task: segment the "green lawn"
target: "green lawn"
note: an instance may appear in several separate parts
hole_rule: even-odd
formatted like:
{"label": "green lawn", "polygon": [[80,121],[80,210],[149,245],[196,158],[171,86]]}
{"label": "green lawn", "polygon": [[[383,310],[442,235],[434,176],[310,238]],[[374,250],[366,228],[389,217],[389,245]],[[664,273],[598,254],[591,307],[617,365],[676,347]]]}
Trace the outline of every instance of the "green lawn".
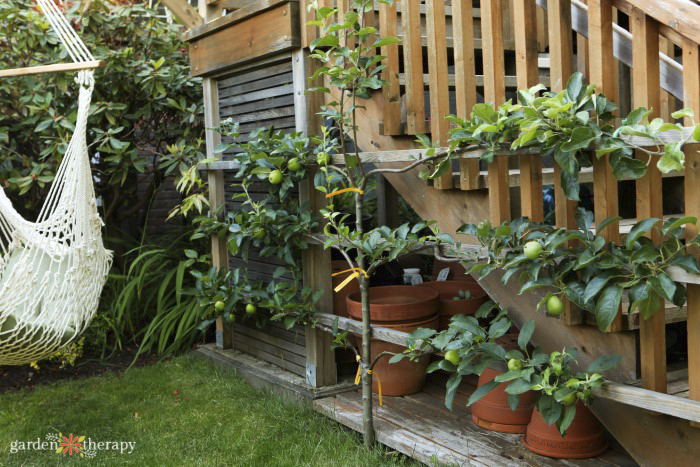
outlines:
{"label": "green lawn", "polygon": [[[288,403],[276,396],[252,388],[232,371],[221,369],[193,357],[182,357],[170,361],[116,375],[109,375],[49,385],[30,390],[0,394],[0,465],[63,465],[71,460],[76,464],[160,466],[181,465],[214,465],[290,466],[313,465],[334,466],[411,465],[410,460],[379,448],[368,450],[363,447],[360,437],[315,412],[307,405]],[[51,451],[22,451],[10,453],[13,441],[33,441],[58,432],[64,434],[85,435],[93,441],[135,442],[132,454],[101,450],[90,460]]]}

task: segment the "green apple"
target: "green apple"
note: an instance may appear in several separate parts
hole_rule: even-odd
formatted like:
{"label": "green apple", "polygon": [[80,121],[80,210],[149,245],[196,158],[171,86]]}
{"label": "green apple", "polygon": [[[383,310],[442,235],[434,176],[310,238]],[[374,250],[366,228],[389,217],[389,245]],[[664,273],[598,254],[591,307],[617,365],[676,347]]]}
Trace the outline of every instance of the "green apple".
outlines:
{"label": "green apple", "polygon": [[317,156],[317,163],[320,165],[326,165],[330,164],[331,160],[331,155],[325,152],[319,152]]}
{"label": "green apple", "polygon": [[272,171],[271,171],[268,179],[271,184],[276,185],[282,183],[283,179],[283,175],[281,171],[276,169]]}
{"label": "green apple", "polygon": [[524,246],[523,250],[524,254],[528,259],[533,260],[537,259],[540,255],[542,251],[543,247],[539,242],[535,241],[528,241]]}
{"label": "green apple", "polygon": [[445,353],[445,360],[449,361],[455,365],[459,364],[461,360],[461,356],[457,350],[450,350]]}
{"label": "green apple", "polygon": [[247,303],[245,310],[247,314],[254,314],[256,311],[256,306],[251,303],[249,303],[248,305]]}
{"label": "green apple", "polygon": [[507,364],[509,372],[510,371],[518,371],[522,370],[523,366],[523,362],[521,360],[514,358],[513,358],[509,360]]}
{"label": "green apple", "polygon": [[556,316],[560,315],[564,310],[564,304],[560,298],[555,295],[549,297],[546,303],[547,312],[551,315]]}
{"label": "green apple", "polygon": [[572,392],[566,396],[560,401],[563,405],[568,406],[572,405],[576,400],[577,398],[577,394],[576,392]]}
{"label": "green apple", "polygon": [[219,301],[216,302],[214,306],[217,311],[221,311],[225,308],[225,304],[224,302],[219,300]]}
{"label": "green apple", "polygon": [[296,172],[300,170],[302,167],[300,163],[298,158],[293,158],[288,161],[287,165],[288,169],[292,172]]}

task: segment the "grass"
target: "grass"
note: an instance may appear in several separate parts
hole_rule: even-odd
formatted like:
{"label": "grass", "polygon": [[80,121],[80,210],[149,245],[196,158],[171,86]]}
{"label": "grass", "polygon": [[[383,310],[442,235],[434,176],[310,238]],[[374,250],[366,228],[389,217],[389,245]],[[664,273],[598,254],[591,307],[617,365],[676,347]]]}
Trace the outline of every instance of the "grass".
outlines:
{"label": "grass", "polygon": [[[26,390],[0,394],[0,465],[41,465],[72,464],[161,466],[182,465],[321,466],[414,465],[411,460],[378,447],[370,450],[364,447],[360,437],[312,410],[310,406],[286,402],[278,396],[252,388],[232,371],[219,368],[192,357],[182,357],[148,367],[76,381],[62,382]],[[57,432],[86,436],[94,441],[136,442],[132,454],[101,450],[90,460],[51,451],[10,451],[13,441],[34,441]]]}

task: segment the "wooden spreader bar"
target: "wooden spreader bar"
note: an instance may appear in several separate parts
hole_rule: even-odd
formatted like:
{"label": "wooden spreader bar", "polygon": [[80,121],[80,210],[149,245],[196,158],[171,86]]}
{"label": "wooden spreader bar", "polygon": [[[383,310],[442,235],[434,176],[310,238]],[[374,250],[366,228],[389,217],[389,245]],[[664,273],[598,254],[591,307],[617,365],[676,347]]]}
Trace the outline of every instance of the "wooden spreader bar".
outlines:
{"label": "wooden spreader bar", "polygon": [[35,74],[61,72],[77,71],[82,70],[101,68],[105,67],[105,61],[101,60],[72,63],[62,63],[47,65],[0,70],[0,78],[20,76]]}

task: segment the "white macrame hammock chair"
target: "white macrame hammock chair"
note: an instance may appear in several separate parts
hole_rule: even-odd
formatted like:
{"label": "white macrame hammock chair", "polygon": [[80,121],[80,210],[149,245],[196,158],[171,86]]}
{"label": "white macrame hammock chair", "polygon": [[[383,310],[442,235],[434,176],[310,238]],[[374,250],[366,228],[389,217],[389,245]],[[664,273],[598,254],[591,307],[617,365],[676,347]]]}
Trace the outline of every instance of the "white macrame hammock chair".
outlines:
{"label": "white macrame hammock chair", "polygon": [[[0,365],[18,365],[37,361],[55,352],[73,341],[87,326],[96,312],[101,292],[111,265],[111,252],[104,248],[101,235],[102,222],[98,214],[86,141],[86,126],[94,84],[93,70],[80,70],[76,79],[79,90],[77,121],[70,143],[36,222],[26,221],[13,207],[0,186],[0,244],[2,256],[0,260]],[[95,60],[52,0],[36,0],[42,11],[74,62],[78,64]]]}

